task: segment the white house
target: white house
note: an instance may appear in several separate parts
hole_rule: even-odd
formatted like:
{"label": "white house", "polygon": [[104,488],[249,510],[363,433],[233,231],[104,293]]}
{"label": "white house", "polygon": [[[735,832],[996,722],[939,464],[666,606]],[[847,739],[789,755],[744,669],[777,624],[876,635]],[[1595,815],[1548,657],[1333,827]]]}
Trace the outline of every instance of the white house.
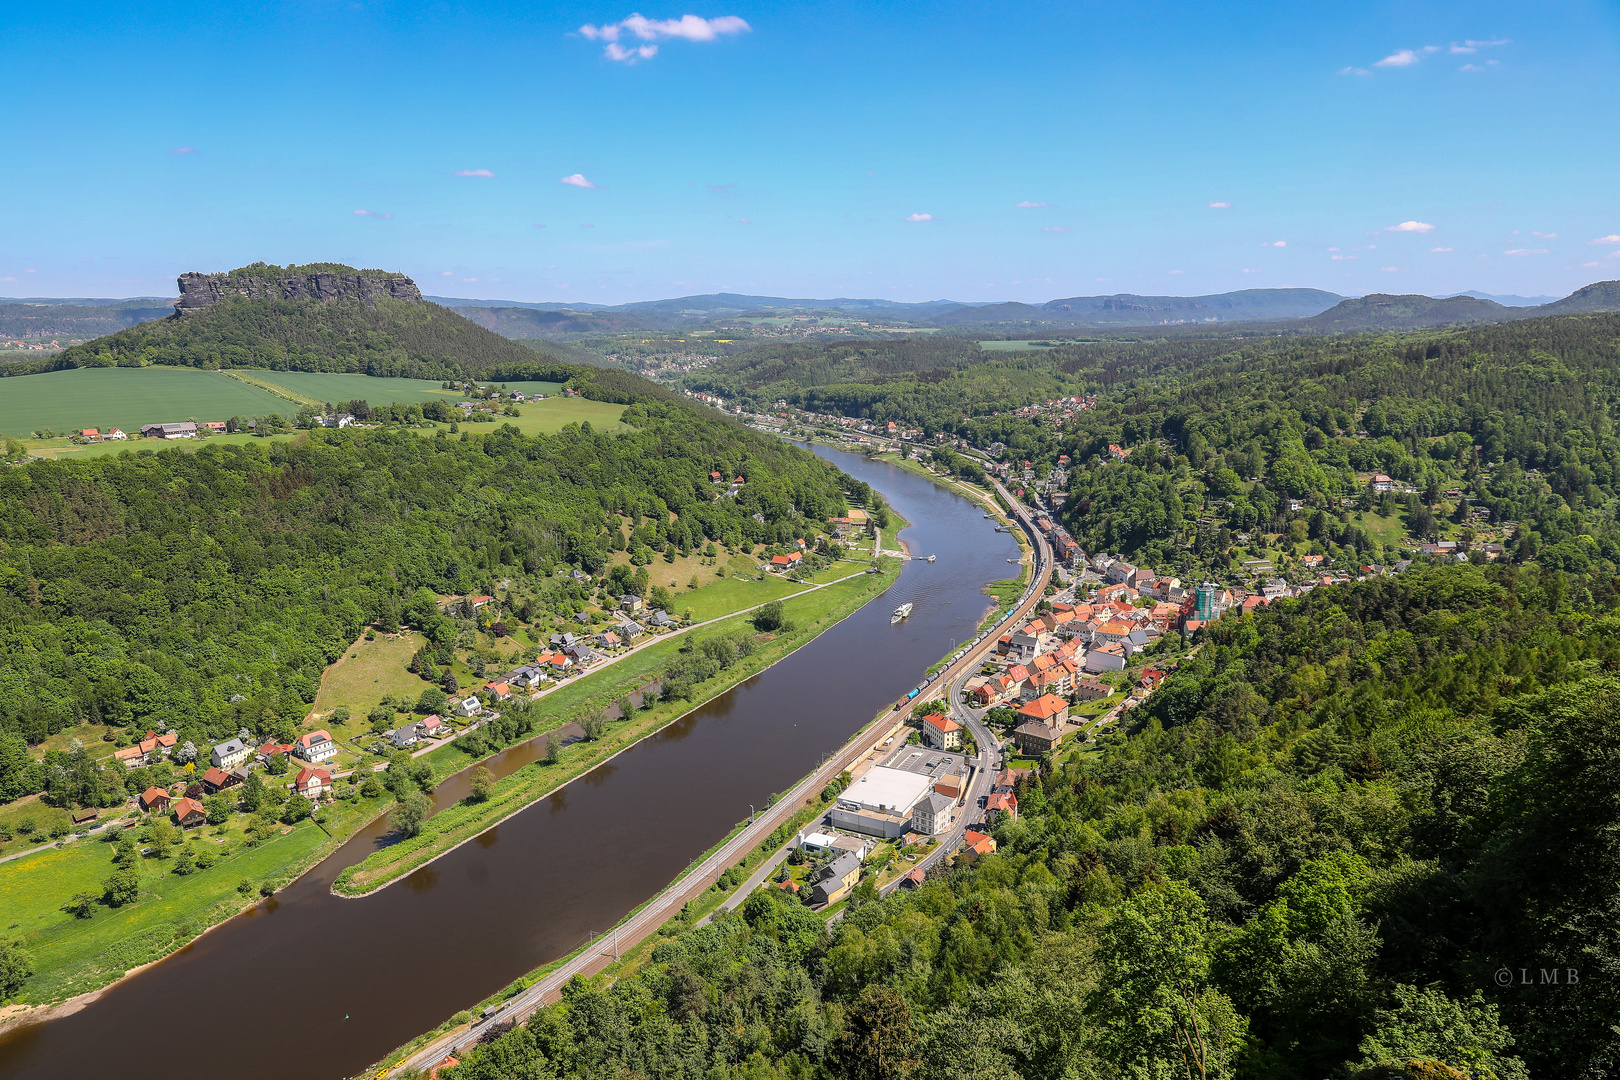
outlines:
{"label": "white house", "polygon": [[417,724],[408,724],[388,732],[389,744],[396,749],[406,749],[415,745],[419,739],[419,732]]}
{"label": "white house", "polygon": [[312,801],[316,801],[331,791],[332,785],[331,775],[327,770],[318,768],[304,768],[298,773],[294,783],[294,790]]}
{"label": "white house", "polygon": [[227,772],[245,763],[250,753],[249,749],[241,739],[233,739],[213,747],[209,760],[213,766]]}
{"label": "white house", "polygon": [[476,696],[468,696],[455,704],[454,712],[459,716],[470,717],[481,711],[482,705]]}
{"label": "white house", "polygon": [[956,802],[943,794],[933,793],[917,804],[913,811],[912,826],[914,831],[928,835],[934,835],[949,829],[954,819],[956,808]]}
{"label": "white house", "polygon": [[303,760],[313,763],[325,761],[335,757],[337,750],[336,743],[325,729],[318,729],[298,737],[293,750],[293,754]]}

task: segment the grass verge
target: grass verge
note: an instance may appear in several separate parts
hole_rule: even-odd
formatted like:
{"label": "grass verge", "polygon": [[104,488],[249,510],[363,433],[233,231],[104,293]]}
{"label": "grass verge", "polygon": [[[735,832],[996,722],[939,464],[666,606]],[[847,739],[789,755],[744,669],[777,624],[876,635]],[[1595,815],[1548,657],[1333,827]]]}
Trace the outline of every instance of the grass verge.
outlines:
{"label": "grass verge", "polygon": [[[611,725],[600,740],[571,746],[557,764],[533,763],[498,781],[489,799],[480,803],[464,802],[442,810],[427,821],[421,834],[375,853],[340,873],[332,889],[342,896],[361,896],[381,888],[435,859],[529,805],[631,745],[770,666],[858,609],[895,580],[900,563],[886,559],[884,571],[783,601],[787,615],[798,625],[793,632],[770,637],[750,656],[696,687],[690,701],[659,703],[636,712],[632,720]],[[612,679],[592,686],[587,679],[542,698],[543,729],[555,729],[606,706],[613,697],[646,684],[681,644],[673,635],[670,641],[611,668]],[[425,755],[438,772],[452,773],[470,761],[452,745]],[[706,630],[704,637],[733,632],[748,626],[747,616],[739,616]]]}

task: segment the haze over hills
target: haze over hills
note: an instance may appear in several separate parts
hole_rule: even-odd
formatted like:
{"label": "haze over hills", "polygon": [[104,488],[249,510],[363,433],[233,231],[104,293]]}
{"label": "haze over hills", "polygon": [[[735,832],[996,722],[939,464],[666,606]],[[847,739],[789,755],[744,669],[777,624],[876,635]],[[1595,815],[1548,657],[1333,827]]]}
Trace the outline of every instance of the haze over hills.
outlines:
{"label": "haze over hills", "polygon": [[[1477,324],[1565,313],[1620,310],[1620,282],[1597,282],[1558,300],[1470,291],[1438,297],[1414,294],[1349,297],[1318,289],[1252,289],[1199,296],[1098,295],[1054,299],[1043,304],[937,301],[909,303],[876,298],[809,299],[718,293],[612,305],[426,297],[422,300],[511,340],[544,340],[725,325],[731,320],[826,313],[826,331],[838,333],[840,315],[859,319],[867,332],[934,327],[957,332],[997,334],[1060,333],[1089,328],[1123,329],[1206,324],[1274,327],[1307,332],[1344,332]],[[178,301],[144,297],[117,300],[93,298],[0,300],[0,335],[11,337],[68,336],[93,337],[168,315]],[[278,267],[265,267],[260,273],[283,273]]]}

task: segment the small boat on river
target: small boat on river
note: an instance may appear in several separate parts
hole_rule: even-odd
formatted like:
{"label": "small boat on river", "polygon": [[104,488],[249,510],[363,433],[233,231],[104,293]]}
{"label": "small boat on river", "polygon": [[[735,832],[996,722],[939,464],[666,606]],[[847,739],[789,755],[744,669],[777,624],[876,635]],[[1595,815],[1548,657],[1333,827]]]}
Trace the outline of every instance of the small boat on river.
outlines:
{"label": "small boat on river", "polygon": [[896,623],[908,617],[913,612],[913,603],[907,602],[896,608],[891,619],[891,624]]}

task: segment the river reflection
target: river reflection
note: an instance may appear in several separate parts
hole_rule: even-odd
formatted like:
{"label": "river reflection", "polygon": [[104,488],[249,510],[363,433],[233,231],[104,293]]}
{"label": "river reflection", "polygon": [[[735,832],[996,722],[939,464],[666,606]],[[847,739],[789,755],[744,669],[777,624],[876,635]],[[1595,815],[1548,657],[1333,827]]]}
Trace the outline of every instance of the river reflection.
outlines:
{"label": "river reflection", "polygon": [[[967,501],[886,464],[819,448],[815,451],[882,492],[913,525],[903,535],[917,552],[938,554],[938,564],[911,563],[887,592],[801,650],[467,845],[369,898],[349,901],[330,894],[332,879],[385,841],[387,822],[374,823],[291,887],[104,995],[77,1014],[0,1036],[0,1078],[82,1078],[117,1073],[119,1080],[169,1080],[184,1061],[225,1062],[233,1080],[281,1080],[288,1075],[353,1076],[389,1051],[531,970],[568,952],[652,896],[773,792],[785,791],[855,730],[905,693],[929,665],[972,636],[990,604],[980,586],[1006,577],[1017,546]],[[510,749],[490,764],[498,777],[544,755],[543,738]],[[436,807],[466,796],[468,777],[459,773],[436,792]],[[891,626],[888,613],[901,601],[917,604],[911,619]],[[276,1035],[264,1036],[266,1019],[273,1016]]]}

